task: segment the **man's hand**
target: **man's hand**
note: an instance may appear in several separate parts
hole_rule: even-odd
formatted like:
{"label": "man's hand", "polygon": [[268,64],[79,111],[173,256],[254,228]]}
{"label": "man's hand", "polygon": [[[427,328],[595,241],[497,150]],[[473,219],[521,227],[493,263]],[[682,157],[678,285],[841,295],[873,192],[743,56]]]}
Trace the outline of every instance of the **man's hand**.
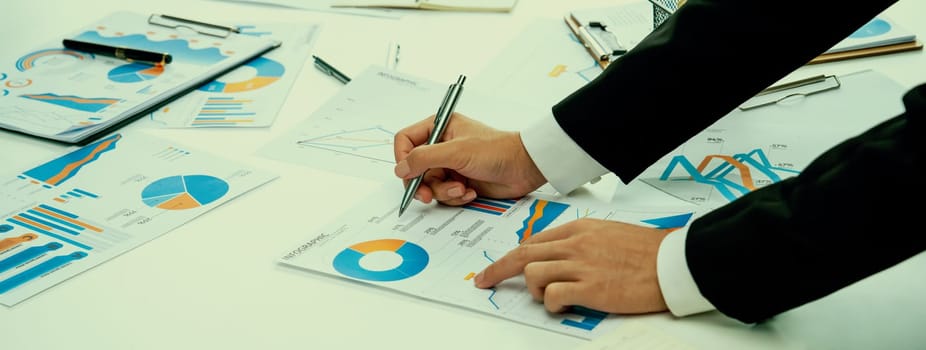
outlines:
{"label": "man's hand", "polygon": [[662,230],[624,223],[594,219],[581,219],[560,226],[548,229],[532,237],[485,269],[474,279],[478,288],[489,288],[510,277],[523,273],[530,293],[551,312],[562,312],[574,304],[610,313],[633,314],[667,311],[667,306],[662,295],[658,281],[656,268],[657,252],[661,242],[668,233]]}
{"label": "man's hand", "polygon": [[396,163],[395,174],[406,182],[427,171],[415,196],[419,200],[428,204],[433,198],[446,205],[463,205],[475,199],[477,195],[495,198],[516,198],[527,194],[545,184],[546,180],[529,156],[521,141],[518,133],[496,130],[456,112],[445,130],[442,142],[432,145],[424,145],[433,129],[434,115],[408,127],[395,134],[394,149]]}

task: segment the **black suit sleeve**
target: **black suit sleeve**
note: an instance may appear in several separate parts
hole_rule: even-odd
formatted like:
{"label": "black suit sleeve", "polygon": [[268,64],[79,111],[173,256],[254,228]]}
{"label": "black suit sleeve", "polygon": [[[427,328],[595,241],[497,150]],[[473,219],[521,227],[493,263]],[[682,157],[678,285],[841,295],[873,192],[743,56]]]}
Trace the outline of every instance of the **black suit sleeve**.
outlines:
{"label": "black suit sleeve", "polygon": [[923,200],[925,192],[920,183],[924,144],[923,122],[926,117],[926,83],[904,95],[906,112],[832,148],[813,161],[800,175],[757,190],[705,215],[691,224],[686,242],[686,260],[701,293],[721,312],[747,323],[757,322],[824,296],[913,256],[926,249],[926,236],[923,232],[919,207],[907,203]]}
{"label": "black suit sleeve", "polygon": [[[819,298],[926,250],[926,238],[918,224],[918,213],[904,203],[926,198],[915,166],[923,163],[923,120],[926,116],[926,84],[903,96],[907,111],[825,152],[796,177],[757,190],[696,220],[690,227],[686,243],[686,259],[699,291],[723,313],[747,323],[757,322]],[[739,104],[843,39],[895,2],[888,0],[855,1],[850,6],[832,1],[690,0],[670,19],[626,55],[617,60],[600,76],[553,107],[557,122],[581,148],[627,183],[652,163],[735,108]],[[838,5],[840,14],[831,12]]]}
{"label": "black suit sleeve", "polygon": [[[553,112],[559,125],[581,148],[626,183],[632,180],[655,161],[729,112],[739,104],[834,45],[891,5],[894,0],[875,0],[857,1],[848,6],[844,3],[827,0],[690,0],[662,25],[630,51],[611,64],[600,76],[553,107]],[[833,12],[834,7],[841,8],[838,15]]]}

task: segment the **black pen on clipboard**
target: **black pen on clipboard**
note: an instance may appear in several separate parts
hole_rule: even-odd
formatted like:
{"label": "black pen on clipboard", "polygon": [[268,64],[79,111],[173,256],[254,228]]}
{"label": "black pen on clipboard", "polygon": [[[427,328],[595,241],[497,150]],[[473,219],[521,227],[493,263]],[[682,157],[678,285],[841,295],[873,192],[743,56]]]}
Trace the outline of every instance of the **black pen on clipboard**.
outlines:
{"label": "black pen on clipboard", "polygon": [[64,47],[73,50],[119,58],[131,62],[140,62],[155,65],[163,65],[171,63],[173,57],[168,53],[155,52],[139,49],[113,46],[102,44],[71,39],[63,39],[62,43]]}

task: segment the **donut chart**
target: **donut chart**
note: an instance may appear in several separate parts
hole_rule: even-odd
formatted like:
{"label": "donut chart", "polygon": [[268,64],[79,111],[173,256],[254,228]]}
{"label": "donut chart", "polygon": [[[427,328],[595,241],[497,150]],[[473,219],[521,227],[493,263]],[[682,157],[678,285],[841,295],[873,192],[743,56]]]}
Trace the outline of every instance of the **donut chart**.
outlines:
{"label": "donut chart", "polygon": [[18,70],[22,72],[29,70],[41,65],[60,66],[66,66],[78,61],[92,59],[92,55],[82,53],[77,51],[66,49],[46,49],[33,52],[19,58],[15,65]]}
{"label": "donut chart", "polygon": [[[246,80],[234,82],[224,82],[217,79],[199,88],[199,91],[233,93],[255,90],[271,84],[278,80],[283,76],[285,69],[283,65],[276,61],[262,57],[259,57],[244,64],[243,67],[249,67],[256,71],[256,76]],[[240,70],[244,68],[237,68]]]}
{"label": "donut chart", "polygon": [[229,190],[229,184],[221,179],[206,175],[180,175],[162,178],[146,186],[141,193],[142,200],[147,206],[168,210],[182,210],[195,208],[209,204],[223,197]]}
{"label": "donut chart", "polygon": [[[401,239],[382,239],[358,243],[342,250],[333,260],[333,268],[345,276],[369,281],[388,282],[402,280],[413,276],[423,271],[429,261],[429,255],[421,246]],[[384,270],[371,270],[361,266],[361,261],[366,255],[375,252],[392,252],[402,257],[402,262],[396,267]]]}

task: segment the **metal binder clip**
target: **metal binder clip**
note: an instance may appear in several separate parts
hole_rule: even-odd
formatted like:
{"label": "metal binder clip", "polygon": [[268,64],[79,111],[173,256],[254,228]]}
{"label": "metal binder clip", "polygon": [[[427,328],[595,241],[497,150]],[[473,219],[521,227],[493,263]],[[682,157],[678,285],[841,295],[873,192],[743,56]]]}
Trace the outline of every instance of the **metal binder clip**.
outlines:
{"label": "metal binder clip", "polygon": [[577,39],[595,59],[602,68],[606,68],[608,64],[619,56],[624,54],[628,51],[620,42],[614,32],[609,31],[606,25],[602,22],[585,20],[588,23],[582,22],[574,13],[564,16],[565,22],[575,35]]}
{"label": "metal binder clip", "polygon": [[240,33],[240,29],[236,27],[223,26],[199,21],[191,20],[173,16],[160,14],[151,14],[148,19],[149,24],[172,28],[172,29],[185,28],[193,31],[199,34],[222,38],[226,38],[233,33]]}
{"label": "metal binder clip", "polygon": [[607,57],[602,57],[602,59],[610,60],[627,52],[627,51],[619,42],[617,37],[614,33],[607,30],[606,25],[599,22],[590,22],[588,26],[588,32],[603,50]]}
{"label": "metal binder clip", "polygon": [[806,97],[815,94],[831,90],[838,89],[841,85],[837,77],[833,75],[821,75],[769,87],[762,91],[752,98],[741,105],[739,109],[744,111],[774,104],[781,102],[793,97]]}
{"label": "metal binder clip", "polygon": [[566,16],[565,20],[577,37],[592,55],[603,67],[618,56],[627,52],[619,42],[615,34],[607,30],[606,25],[599,22],[590,22],[583,26],[575,16]]}

